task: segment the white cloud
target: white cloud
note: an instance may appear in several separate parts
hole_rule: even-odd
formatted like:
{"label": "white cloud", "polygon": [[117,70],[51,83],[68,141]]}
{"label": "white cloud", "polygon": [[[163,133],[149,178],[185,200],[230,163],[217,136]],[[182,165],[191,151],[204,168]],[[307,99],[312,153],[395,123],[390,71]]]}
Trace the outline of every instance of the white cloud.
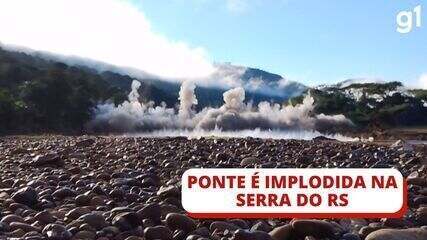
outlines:
{"label": "white cloud", "polygon": [[226,6],[229,11],[234,12],[242,12],[248,9],[248,4],[247,0],[226,0]]}
{"label": "white cloud", "polygon": [[427,72],[426,74],[422,74],[418,80],[418,87],[423,89],[427,89]]}
{"label": "white cloud", "polygon": [[151,28],[150,23],[141,11],[127,1],[111,0],[0,0],[0,43],[29,47],[36,50],[47,51],[62,54],[79,56],[99,60],[116,65],[136,68],[162,77],[181,78],[199,78],[210,74],[215,70],[208,59],[205,50],[199,47],[190,47],[185,42],[172,41],[154,32]]}
{"label": "white cloud", "polygon": [[[241,13],[245,12],[250,11],[263,6],[267,6],[282,7],[286,5],[291,1],[289,0],[223,0],[225,1],[226,9],[231,12],[234,13]],[[209,0],[197,0],[200,1],[206,2]]]}

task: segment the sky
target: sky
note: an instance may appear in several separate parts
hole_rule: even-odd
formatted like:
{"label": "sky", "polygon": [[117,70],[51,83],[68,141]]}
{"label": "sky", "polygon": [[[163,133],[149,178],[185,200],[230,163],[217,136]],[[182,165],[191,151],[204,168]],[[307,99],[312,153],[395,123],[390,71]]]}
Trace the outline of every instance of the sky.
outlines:
{"label": "sky", "polygon": [[169,37],[180,39],[193,45],[204,46],[208,51],[213,61],[230,62],[260,68],[308,83],[329,83],[348,78],[369,77],[389,80],[414,81],[427,71],[427,24],[406,34],[396,32],[396,16],[398,12],[412,9],[418,5],[424,7],[421,15],[427,19],[427,1],[356,0],[330,0],[326,1],[310,0],[288,0],[284,1],[266,0],[183,0],[161,1],[143,0],[135,2],[152,22],[153,28]]}
{"label": "sky", "polygon": [[[216,71],[213,62],[230,62],[234,64],[259,68],[310,85],[327,84],[351,78],[373,78],[391,81],[402,81],[409,85],[427,87],[427,24],[423,22],[427,15],[427,0],[408,0],[402,1],[380,0],[330,0],[326,1],[308,0],[99,0],[0,0],[0,42],[30,47],[35,49],[91,58],[122,66],[128,66],[166,77],[185,78],[198,78]],[[396,16],[399,12],[413,10],[417,5],[421,5],[421,27],[413,27],[411,32],[404,34],[397,32]]]}

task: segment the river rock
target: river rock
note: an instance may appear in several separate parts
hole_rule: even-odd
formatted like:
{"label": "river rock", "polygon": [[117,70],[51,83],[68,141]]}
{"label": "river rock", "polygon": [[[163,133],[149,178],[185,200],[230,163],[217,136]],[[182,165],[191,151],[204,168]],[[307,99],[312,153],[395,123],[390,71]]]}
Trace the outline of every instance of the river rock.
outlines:
{"label": "river rock", "polygon": [[234,240],[270,240],[274,239],[267,233],[262,231],[251,231],[239,229],[240,230],[235,231],[233,237]]}
{"label": "river rock", "polygon": [[427,225],[427,207],[421,207],[417,209],[416,214],[416,219],[418,223],[418,224],[423,225]]}
{"label": "river rock", "polygon": [[165,199],[169,197],[179,197],[180,195],[180,190],[175,186],[172,185],[168,186],[162,186],[157,193],[157,195],[161,197],[163,199]]}
{"label": "river rock", "polygon": [[67,187],[63,187],[55,191],[52,195],[55,199],[61,200],[65,198],[72,197],[76,196],[76,195],[75,191]]}
{"label": "river rock", "polygon": [[157,203],[150,203],[145,206],[137,212],[143,219],[150,219],[156,223],[157,223],[160,221],[161,213],[161,208],[159,204]]}
{"label": "river rock", "polygon": [[409,178],[407,179],[407,183],[410,184],[419,186],[423,187],[427,187],[427,180],[426,178],[418,177],[412,177],[414,178]]}
{"label": "river rock", "polygon": [[273,230],[273,228],[267,223],[263,220],[259,221],[253,225],[252,226],[250,230],[253,231],[260,231],[269,232]]}
{"label": "river rock", "polygon": [[72,235],[64,226],[57,224],[49,224],[43,229],[42,233],[50,240],[67,240],[71,239]]}
{"label": "river rock", "polygon": [[172,235],[173,237],[171,230],[165,226],[163,226],[159,225],[159,226],[152,227],[148,227],[145,229],[144,230],[144,237],[148,240],[160,239],[161,240],[172,240]]}
{"label": "river rock", "polygon": [[289,224],[287,224],[282,226],[274,228],[273,230],[269,232],[269,234],[272,238],[274,240],[279,240],[290,239],[293,237],[294,233],[293,233],[294,231],[291,225]]}
{"label": "river rock", "polygon": [[243,166],[252,165],[258,163],[259,163],[259,159],[255,157],[247,157],[243,159],[242,158],[240,165]]}
{"label": "river rock", "polygon": [[361,240],[360,236],[358,234],[350,233],[345,233],[341,238],[341,240]]}
{"label": "river rock", "polygon": [[25,187],[18,190],[18,191],[13,194],[12,193],[12,198],[15,202],[23,204],[27,206],[31,207],[37,204],[38,202],[38,195],[36,191],[31,187]]}
{"label": "river rock", "polygon": [[427,238],[427,230],[425,230],[418,228],[411,228],[409,229],[383,229],[375,231],[371,233],[367,236],[365,240],[426,240]]}
{"label": "river rock", "polygon": [[3,223],[8,225],[13,222],[20,222],[24,223],[25,221],[22,217],[14,214],[10,214],[5,216],[0,220],[0,223]]}
{"label": "river rock", "polygon": [[166,220],[166,225],[172,230],[178,229],[182,230],[187,233],[193,231],[196,227],[196,223],[190,218],[183,214],[173,213],[169,213],[166,217],[165,222]]}
{"label": "river rock", "polygon": [[96,237],[96,233],[89,231],[80,231],[76,233],[73,237],[73,239],[83,239],[88,240],[95,239]]}
{"label": "river rock", "polygon": [[62,166],[64,165],[64,162],[57,153],[47,153],[49,154],[42,155],[38,155],[35,157],[33,159],[31,163],[32,166],[38,167],[42,167],[47,165]]}
{"label": "river rock", "polygon": [[65,214],[65,217],[70,220],[74,220],[77,219],[83,215],[90,213],[92,211],[89,208],[85,207],[78,207],[71,210]]}
{"label": "river rock", "polygon": [[[190,240],[259,239],[288,240],[364,240],[368,236],[381,234],[382,228],[389,228],[400,232],[395,236],[400,236],[404,232],[406,238],[412,240],[414,234],[405,233],[404,229],[420,226],[418,232],[427,228],[427,190],[427,165],[422,164],[427,155],[420,145],[412,151],[405,151],[400,148],[388,148],[386,144],[330,141],[313,141],[246,138],[200,138],[188,139],[183,137],[147,138],[138,136],[126,137],[116,137],[60,136],[50,135],[38,137],[17,137],[1,136],[0,141],[0,173],[0,239],[13,237],[26,240],[47,239],[47,225],[54,224],[55,234],[51,234],[52,239],[81,238],[102,240],[165,239]],[[184,214],[181,198],[181,178],[184,171],[191,168],[236,168],[241,167],[284,168],[360,167],[365,168],[387,166],[397,168],[408,181],[408,210],[404,217],[397,219],[330,219],[326,221],[297,219],[293,220],[278,218],[265,220],[259,219],[225,219],[220,220],[194,219]],[[29,187],[36,192],[36,196],[20,198],[15,196],[25,187]],[[18,148],[27,149],[26,153],[13,152]],[[27,158],[37,156],[32,160]]]}
{"label": "river rock", "polygon": [[231,223],[230,223],[223,221],[215,221],[211,223],[210,227],[210,231],[212,231],[212,232],[216,230],[221,231],[227,230],[229,231],[233,231],[233,232],[241,228],[237,226]]}
{"label": "river rock", "polygon": [[142,225],[142,220],[138,214],[134,212],[123,212],[125,213],[121,213],[115,216],[112,222],[112,224],[118,228],[122,231],[129,231],[134,229]]}
{"label": "river rock", "polygon": [[107,226],[108,226],[108,224],[105,219],[101,214],[95,213],[88,213],[79,217],[78,220],[83,221],[81,222],[86,223],[92,227],[97,230],[99,230]]}
{"label": "river rock", "polygon": [[53,216],[49,211],[45,210],[44,211],[37,213],[34,217],[36,220],[41,222],[45,224],[47,224],[55,222],[55,218]]}
{"label": "river rock", "polygon": [[314,220],[302,219],[300,220],[295,220],[291,222],[292,227],[297,235],[302,236],[313,236],[319,238],[327,237],[331,237],[334,236],[334,226],[328,222],[321,220]]}
{"label": "river rock", "polygon": [[75,202],[77,206],[86,206],[90,205],[91,198],[88,195],[82,194],[79,195],[75,197]]}
{"label": "river rock", "polygon": [[78,141],[77,141],[75,145],[78,147],[82,148],[83,147],[88,147],[94,144],[95,142],[95,140],[91,138],[87,139],[85,139]]}
{"label": "river rock", "polygon": [[39,232],[42,230],[38,228],[26,223],[18,222],[13,222],[8,226],[10,226],[10,230],[13,231],[17,229],[20,229],[27,233],[30,232],[34,231],[35,232]]}

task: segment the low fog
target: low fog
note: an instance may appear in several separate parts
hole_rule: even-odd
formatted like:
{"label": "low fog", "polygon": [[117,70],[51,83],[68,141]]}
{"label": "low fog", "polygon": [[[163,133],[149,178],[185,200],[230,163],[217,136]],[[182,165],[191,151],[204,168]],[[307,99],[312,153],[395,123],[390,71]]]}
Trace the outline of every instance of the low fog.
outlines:
{"label": "low fog", "polygon": [[196,85],[192,82],[186,81],[182,83],[179,94],[179,106],[175,108],[168,108],[163,104],[155,106],[153,102],[141,102],[138,90],[141,85],[139,81],[134,80],[132,84],[132,90],[128,96],[128,100],[117,106],[111,103],[99,104],[95,110],[95,116],[87,125],[88,131],[99,132],[136,133],[156,133],[179,131],[186,132],[189,136],[192,132],[205,133],[232,132],[250,130],[273,132],[298,132],[303,131],[314,132],[349,127],[353,125],[344,115],[317,115],[313,113],[314,107],[314,100],[309,94],[305,97],[302,103],[294,106],[290,105],[285,106],[276,103],[262,102],[256,106],[245,102],[245,90],[241,87],[230,89],[223,94],[224,104],[218,108],[207,107],[198,112],[194,112],[194,106],[198,104],[195,92]]}

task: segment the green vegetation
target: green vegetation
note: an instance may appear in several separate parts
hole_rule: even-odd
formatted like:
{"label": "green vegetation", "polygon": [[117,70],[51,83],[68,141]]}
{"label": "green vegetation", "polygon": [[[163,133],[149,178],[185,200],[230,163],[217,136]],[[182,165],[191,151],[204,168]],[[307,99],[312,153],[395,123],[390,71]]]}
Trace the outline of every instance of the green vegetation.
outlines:
{"label": "green vegetation", "polygon": [[392,91],[397,89],[398,88],[403,86],[401,82],[393,81],[395,82],[381,83],[369,83],[357,84],[359,83],[352,84],[347,87],[343,88],[343,90],[350,89],[362,89],[368,94],[382,94],[387,91]]}
{"label": "green vegetation", "polygon": [[415,90],[410,90],[410,93],[414,94],[415,97],[420,99],[424,99],[422,100],[427,101],[427,90],[419,89],[413,89]]}
{"label": "green vegetation", "polygon": [[0,48],[0,133],[66,132],[78,132],[82,130],[86,122],[90,119],[92,110],[98,102],[109,100],[117,104],[125,100],[128,89],[121,88],[113,86],[100,75],[93,71],[68,66],[62,63],[48,61],[21,53],[4,51]]}
{"label": "green vegetation", "polygon": [[[92,117],[93,110],[98,103],[108,101],[117,105],[127,99],[132,80],[130,76],[122,75],[108,71],[100,73],[87,67],[76,67],[17,52],[4,51],[0,47],[0,134],[41,133],[51,132],[72,133],[80,133],[84,130],[84,126]],[[343,114],[360,127],[366,128],[373,126],[384,128],[402,126],[427,126],[427,120],[427,90],[410,90],[406,92],[399,91],[403,85],[399,82],[382,83],[354,84],[347,87],[341,88],[337,86],[308,90],[315,100],[315,112],[327,114]],[[179,89],[179,84],[167,82],[155,79],[144,79],[140,91],[142,101],[154,101],[156,105],[163,101],[170,107],[176,106]],[[207,106],[218,106],[222,104],[223,89],[199,87],[195,90],[200,104],[196,105],[200,109]],[[272,100],[276,102],[283,101],[283,98],[275,98],[267,95],[247,93],[246,98],[255,102]],[[304,95],[289,100],[289,104],[295,105],[302,102]],[[266,73],[253,70],[247,77]],[[276,76],[269,76],[274,80]]]}
{"label": "green vegetation", "polygon": [[[427,90],[410,90],[406,93],[398,90],[403,85],[399,82],[391,82],[389,83],[379,83],[353,84],[347,87],[342,88],[336,87],[328,87],[320,89],[311,89],[310,92],[315,101],[315,112],[327,114],[343,114],[361,128],[371,128],[369,127],[386,128],[400,126],[427,126],[427,107],[424,106],[427,99]],[[302,96],[289,100],[294,104],[302,102]],[[349,92],[355,92],[360,95],[359,98],[352,96]],[[381,96],[380,100],[377,96]]]}

